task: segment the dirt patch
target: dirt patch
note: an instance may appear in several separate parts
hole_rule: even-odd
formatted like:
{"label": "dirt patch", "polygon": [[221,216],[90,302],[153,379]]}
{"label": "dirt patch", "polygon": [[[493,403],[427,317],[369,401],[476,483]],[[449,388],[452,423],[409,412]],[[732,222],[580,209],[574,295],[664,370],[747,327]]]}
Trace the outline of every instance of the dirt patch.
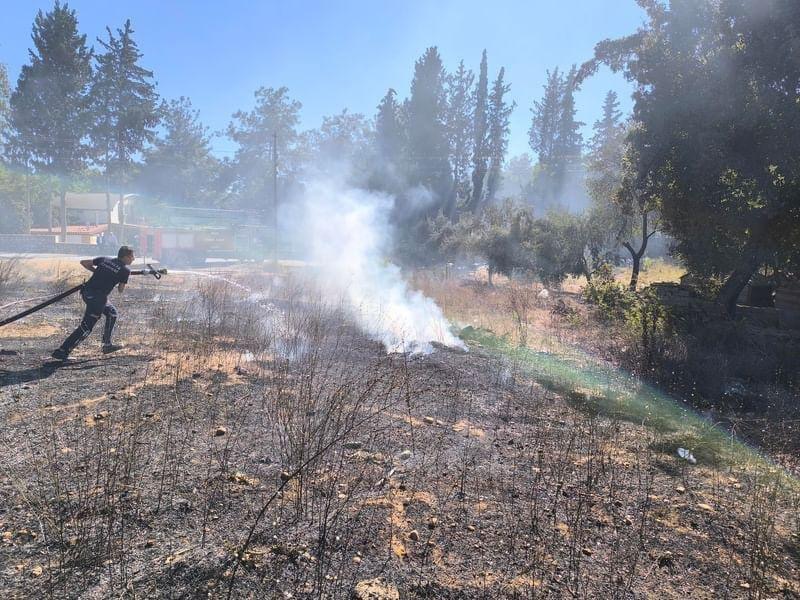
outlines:
{"label": "dirt patch", "polygon": [[13,323],[3,328],[3,334],[10,337],[27,339],[30,338],[49,338],[62,333],[62,328],[48,324],[22,323]]}

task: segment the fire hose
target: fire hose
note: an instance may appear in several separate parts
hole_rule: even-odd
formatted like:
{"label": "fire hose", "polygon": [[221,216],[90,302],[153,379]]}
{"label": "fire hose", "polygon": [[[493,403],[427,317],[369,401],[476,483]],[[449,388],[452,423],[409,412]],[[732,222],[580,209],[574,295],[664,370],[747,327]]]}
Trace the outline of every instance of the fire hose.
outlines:
{"label": "fire hose", "polygon": [[[86,282],[84,282],[24,311],[0,321],[0,327],[2,327],[43,309],[77,292],[83,288]],[[132,270],[130,275],[153,275],[156,279],[160,279],[163,275],[167,273],[167,269],[156,269],[147,263],[147,268],[138,270]]]}

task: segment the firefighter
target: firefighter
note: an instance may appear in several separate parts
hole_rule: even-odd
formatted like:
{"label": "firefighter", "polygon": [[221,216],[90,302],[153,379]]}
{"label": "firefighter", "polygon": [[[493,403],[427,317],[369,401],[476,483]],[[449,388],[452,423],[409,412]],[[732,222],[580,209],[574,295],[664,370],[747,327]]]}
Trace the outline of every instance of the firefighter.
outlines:
{"label": "firefighter", "polygon": [[108,302],[108,296],[116,286],[121,294],[128,281],[131,271],[129,267],[134,259],[134,250],[127,246],[121,246],[116,258],[100,257],[80,261],[81,266],[94,273],[81,290],[81,296],[86,306],[85,314],[80,324],[58,349],[52,353],[52,357],[59,360],[67,360],[70,354],[78,344],[88,337],[101,316],[105,316],[105,321],[102,340],[102,353],[110,353],[122,349],[122,345],[112,344],[111,337],[118,314],[116,308]]}

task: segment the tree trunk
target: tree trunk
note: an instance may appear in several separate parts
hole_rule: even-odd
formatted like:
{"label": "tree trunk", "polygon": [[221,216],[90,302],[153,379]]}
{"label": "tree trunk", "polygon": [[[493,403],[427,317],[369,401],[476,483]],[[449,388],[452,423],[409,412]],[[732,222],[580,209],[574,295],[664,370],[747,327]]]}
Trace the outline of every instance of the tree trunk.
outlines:
{"label": "tree trunk", "polygon": [[742,264],[733,271],[723,285],[718,294],[716,299],[716,303],[724,308],[727,314],[731,317],[735,315],[738,298],[744,288],[750,280],[758,267],[760,262],[754,254],[750,254]]}
{"label": "tree trunk", "polygon": [[119,197],[118,211],[119,213],[119,222],[120,236],[119,240],[118,240],[120,244],[125,244],[126,235],[125,224],[125,218],[124,195],[120,192]]}
{"label": "tree trunk", "polygon": [[106,190],[106,216],[107,232],[111,231],[112,216],[112,212],[110,194],[110,187],[109,164],[109,151],[107,146],[105,156],[105,168]]}
{"label": "tree trunk", "polygon": [[473,171],[472,178],[473,187],[469,205],[469,209],[472,213],[477,214],[482,201],[483,185],[487,167],[481,164],[482,165],[476,165]]}
{"label": "tree trunk", "polygon": [[639,274],[640,270],[641,259],[641,255],[637,253],[632,253],[632,259],[633,261],[631,277],[629,285],[629,290],[634,292],[637,290]]}
{"label": "tree trunk", "polygon": [[581,258],[581,267],[584,275],[587,281],[587,284],[591,285],[592,281],[592,272],[588,265],[588,263],[585,256]]}
{"label": "tree trunk", "polygon": [[110,232],[111,228],[111,223],[112,219],[111,216],[112,212],[111,205],[110,193],[107,187],[106,192],[106,218],[105,220],[107,225],[106,230]]}
{"label": "tree trunk", "polygon": [[488,285],[493,288],[493,274],[494,272],[492,267],[488,265]]}
{"label": "tree trunk", "polygon": [[637,290],[641,261],[646,251],[649,239],[654,232],[648,232],[648,213],[645,209],[642,213],[642,239],[638,252],[627,242],[622,245],[628,250],[631,255],[633,263],[631,277],[629,285],[629,290],[633,292]]}
{"label": "tree trunk", "polygon": [[60,207],[61,229],[61,242],[64,243],[67,241],[67,219],[66,196],[67,192],[65,187],[62,187],[60,193]]}
{"label": "tree trunk", "polygon": [[443,212],[445,217],[451,222],[455,222],[456,204],[457,206],[458,196],[457,190],[458,188],[458,182],[454,180],[454,182],[447,199]]}

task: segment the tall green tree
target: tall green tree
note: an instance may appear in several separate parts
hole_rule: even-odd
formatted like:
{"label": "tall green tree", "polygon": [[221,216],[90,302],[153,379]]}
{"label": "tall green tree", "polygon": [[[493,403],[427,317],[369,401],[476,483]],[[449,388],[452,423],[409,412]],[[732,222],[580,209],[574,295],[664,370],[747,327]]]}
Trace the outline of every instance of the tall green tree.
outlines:
{"label": "tall green tree", "polygon": [[547,72],[547,78],[542,99],[534,102],[529,138],[530,146],[537,155],[539,161],[535,185],[537,194],[545,207],[559,204],[568,187],[570,176],[581,170],[582,154],[582,137],[579,130],[583,124],[575,119],[574,93],[577,83],[577,69],[573,67],[566,75],[560,72],[558,68]]}
{"label": "tall green tree", "polygon": [[544,87],[543,99],[535,101],[532,110],[532,122],[529,131],[529,145],[536,154],[540,163],[545,164],[553,164],[557,159],[558,135],[560,129],[563,83],[562,76],[557,67],[552,72],[547,70],[547,81]]}
{"label": "tall green tree", "polygon": [[582,70],[588,74],[602,61],[637,83],[633,116],[640,126],[630,137],[633,150],[630,189],[658,204],[667,231],[676,239],[676,250],[694,272],[726,277],[717,301],[733,314],[737,297],[758,267],[767,264],[789,276],[798,263],[800,231],[800,112],[797,107],[800,84],[800,54],[789,49],[800,47],[800,4],[794,0],[709,0],[660,2],[655,0],[638,0],[647,13],[648,22],[640,31],[623,39],[601,42],[596,48],[596,60]]}
{"label": "tall green tree", "polygon": [[475,91],[473,126],[473,153],[472,188],[470,202],[468,207],[471,212],[476,211],[483,197],[485,180],[488,164],[488,63],[486,50],[484,48],[480,64],[478,81]]}
{"label": "tall green tree", "polygon": [[558,124],[556,143],[554,151],[554,160],[559,168],[567,169],[581,163],[582,158],[583,139],[579,129],[585,124],[576,120],[576,110],[574,98],[577,82],[577,68],[573,65],[570,71],[564,78],[562,84],[560,104],[560,116]]}
{"label": "tall green tree", "polygon": [[462,60],[454,73],[448,77],[446,89],[447,93],[447,131],[450,153],[450,160],[453,176],[453,189],[447,200],[444,212],[448,219],[453,220],[458,206],[469,201],[471,189],[470,166],[474,141],[472,128],[474,111],[473,100],[474,73],[466,69]]}
{"label": "tall green tree", "polygon": [[[631,288],[636,290],[640,263],[646,249],[649,231],[641,235],[640,221],[633,217],[638,204],[625,201],[631,196],[621,197],[624,169],[626,164],[625,149],[626,126],[623,122],[617,94],[610,90],[605,97],[601,119],[595,122],[589,148],[586,186],[592,202],[586,216],[591,240],[589,253],[593,265],[587,265],[587,279],[602,262],[606,261],[621,244],[625,243],[632,259]],[[641,240],[638,250],[634,249],[634,235],[637,231]]]}
{"label": "tall green tree", "polygon": [[21,172],[16,168],[0,163],[0,233],[28,233],[31,226],[45,226],[49,224],[53,190],[58,188],[58,182],[53,180],[52,176],[37,175]]}
{"label": "tall green tree", "polygon": [[126,20],[122,29],[117,29],[117,36],[107,27],[107,40],[97,39],[103,51],[95,56],[97,64],[91,87],[91,106],[94,120],[91,132],[91,138],[106,179],[107,211],[107,223],[111,223],[110,187],[114,185],[122,194],[122,188],[131,178],[134,159],[155,136],[154,129],[159,120],[156,91],[152,71],[146,69],[139,64],[142,55],[134,39],[130,20]]}
{"label": "tall green tree", "polygon": [[497,77],[493,84],[489,99],[487,148],[489,155],[488,173],[486,183],[485,203],[489,204],[493,202],[501,182],[501,176],[508,144],[508,137],[510,132],[509,119],[516,105],[515,101],[510,104],[506,101],[505,96],[510,90],[510,84],[504,83],[505,70],[501,67]]}
{"label": "tall green tree", "polygon": [[273,148],[277,152],[278,194],[295,184],[302,167],[303,151],[302,141],[297,130],[301,103],[290,98],[288,88],[261,88],[255,92],[256,104],[252,111],[237,111],[227,129],[227,134],[239,146],[231,165],[233,181],[232,185],[233,201],[237,206],[261,209],[274,205],[280,199],[274,196],[273,181]]}
{"label": "tall green tree", "polygon": [[[650,238],[657,233],[660,226],[658,197],[653,193],[652,181],[648,174],[643,178],[638,177],[641,166],[641,156],[635,145],[627,144],[623,158],[620,188],[614,198],[614,207],[610,208],[611,213],[619,218],[620,226],[618,236],[618,240],[631,256],[632,268],[629,289],[634,292],[637,288],[641,262],[645,254]],[[634,126],[631,131],[631,136],[636,135],[638,129]]]}
{"label": "tall green tree", "polygon": [[371,187],[394,194],[398,194],[404,186],[404,170],[402,166],[402,161],[405,144],[405,132],[402,120],[402,108],[398,102],[396,91],[390,88],[380,102],[377,108],[377,113],[375,117],[374,138],[376,162],[373,167]]}
{"label": "tall green tree", "polygon": [[28,196],[26,188],[26,175],[17,173],[7,166],[0,162],[0,233],[28,233],[31,225],[30,211],[26,201]]}
{"label": "tall green tree", "polygon": [[200,121],[199,112],[193,108],[189,98],[182,97],[161,104],[159,110],[163,131],[144,152],[144,161],[139,178],[140,184],[151,195],[163,201],[183,206],[212,206],[217,204],[219,191],[216,186],[219,179],[220,163],[211,153],[211,139],[209,131]]}
{"label": "tall green tree", "polygon": [[374,137],[374,132],[370,122],[362,113],[352,113],[345,109],[340,113],[332,116],[325,116],[320,127],[307,133],[310,153],[308,171],[318,175],[323,175],[330,179],[344,180],[351,185],[361,187],[367,185],[373,163],[373,150],[371,142]]}
{"label": "tall green tree", "polygon": [[530,205],[532,201],[534,168],[532,160],[529,154],[523,152],[523,154],[511,157],[504,168],[499,195],[502,197],[517,199],[522,205]]}
{"label": "tall green tree", "polygon": [[593,135],[589,144],[587,187],[593,200],[600,203],[610,203],[618,191],[621,184],[622,172],[622,164],[625,140],[625,127],[623,123],[617,94],[613,91],[609,91],[605,98],[602,111],[602,117],[594,124]]}
{"label": "tall green tree", "polygon": [[377,107],[378,111],[375,120],[375,142],[378,153],[381,158],[399,166],[404,145],[404,132],[401,120],[401,107],[397,100],[396,90],[390,88]]}
{"label": "tall green tree", "polygon": [[[590,215],[596,232],[593,238],[596,243],[608,246],[607,254],[612,248],[611,235],[615,235],[614,245],[621,246],[627,250],[631,259],[631,273],[629,288],[632,292],[637,289],[641,263],[648,247],[649,241],[658,231],[660,224],[657,204],[651,195],[637,188],[635,173],[636,151],[626,143],[628,130],[622,121],[617,95],[611,90],[604,101],[602,118],[595,123],[588,161],[587,187],[592,201]],[[600,235],[604,228],[610,232],[607,237]],[[630,133],[635,133],[638,127],[634,124],[630,128]],[[600,247],[596,245],[595,254]]]}
{"label": "tall green tree", "polygon": [[6,151],[6,144],[8,140],[9,130],[9,89],[6,64],[0,63],[0,162],[8,159]]}
{"label": "tall green tree", "polygon": [[57,1],[49,13],[38,12],[33,25],[32,37],[34,48],[29,51],[30,63],[23,66],[14,91],[10,98],[12,134],[10,144],[17,161],[30,165],[38,171],[58,176],[60,180],[61,218],[62,236],[66,236],[66,204],[67,178],[80,172],[86,165],[90,155],[87,139],[91,124],[87,93],[91,80],[91,50],[86,47],[86,36],[78,34],[78,24],[75,11]]}
{"label": "tall green tree", "polygon": [[452,178],[449,161],[449,151],[446,121],[447,105],[445,91],[446,74],[437,47],[429,47],[421,58],[416,61],[414,75],[411,85],[411,93],[406,105],[406,126],[408,143],[406,147],[409,185],[422,186],[434,194],[434,204],[431,209],[441,208],[451,189]]}

